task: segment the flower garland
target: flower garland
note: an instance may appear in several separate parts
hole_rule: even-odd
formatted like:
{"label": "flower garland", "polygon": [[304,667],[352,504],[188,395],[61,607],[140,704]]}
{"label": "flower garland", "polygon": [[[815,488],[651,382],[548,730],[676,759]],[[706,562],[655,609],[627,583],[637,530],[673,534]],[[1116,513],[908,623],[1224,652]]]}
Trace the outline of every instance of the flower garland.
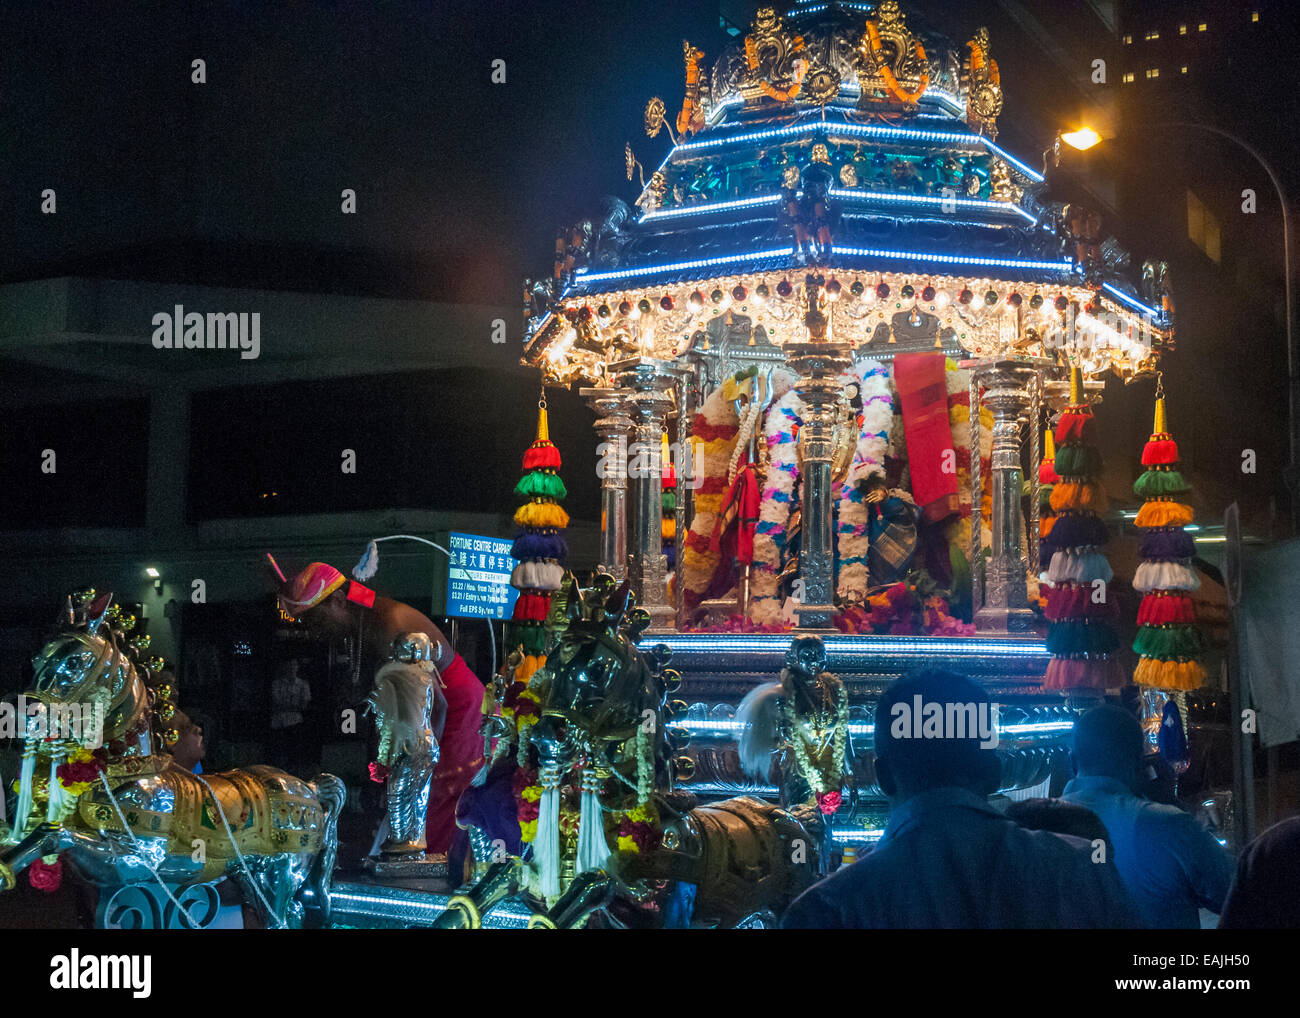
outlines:
{"label": "flower garland", "polygon": [[[890,93],[906,104],[916,104],[928,87],[930,80],[928,70],[923,72],[919,79],[917,88],[909,92],[901,87],[892,69],[880,59],[882,44],[876,22],[868,19],[866,26],[870,51],[879,74]],[[919,39],[913,39],[916,58],[924,64],[927,59],[923,45]]]}
{"label": "flower garland", "polygon": [[893,401],[887,369],[875,361],[863,360],[853,364],[846,376],[858,385],[862,406],[858,422],[859,432],[852,463],[838,493],[838,560],[837,590],[841,600],[855,602],[864,601],[869,584],[868,559],[870,550],[869,513],[861,483],[876,473],[883,474],[893,416]]}
{"label": "flower garland", "polygon": [[754,559],[751,577],[751,618],[760,625],[778,624],[782,618],[782,604],[777,595],[777,577],[788,538],[787,531],[798,473],[796,434],[800,419],[796,413],[802,402],[796,391],[790,389],[768,411],[764,434],[769,450],[769,462],[754,539]]}
{"label": "flower garland", "polygon": [[691,440],[693,461],[701,466],[702,477],[695,479],[693,520],[685,537],[681,566],[684,600],[689,610],[697,606],[719,565],[719,552],[711,548],[711,536],[728,487],[728,474],[733,453],[738,445],[738,421],[734,405],[719,387],[708,396],[694,419]]}
{"label": "flower garland", "polygon": [[828,789],[827,773],[833,765],[837,779],[842,775],[844,757],[848,728],[848,696],[846,688],[840,684],[833,735],[831,742],[829,763],[823,763],[826,755],[825,750],[817,754],[817,764],[813,762],[808,750],[808,743],[812,741],[807,735],[807,725],[799,720],[791,697],[785,697],[785,707],[792,734],[791,745],[800,774],[807,782],[821,812],[826,815],[833,814],[839,807],[841,800],[838,779],[834,789]]}
{"label": "flower garland", "polygon": [[107,750],[103,748],[92,751],[85,748],[80,748],[68,755],[66,762],[56,767],[56,776],[62,788],[75,798],[83,794],[99,782],[99,774],[107,769]]}

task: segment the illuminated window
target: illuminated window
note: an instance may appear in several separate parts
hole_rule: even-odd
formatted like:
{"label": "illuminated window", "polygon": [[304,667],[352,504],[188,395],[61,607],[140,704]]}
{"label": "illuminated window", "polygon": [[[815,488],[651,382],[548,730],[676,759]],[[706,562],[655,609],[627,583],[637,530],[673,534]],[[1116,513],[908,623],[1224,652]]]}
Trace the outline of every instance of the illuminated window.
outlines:
{"label": "illuminated window", "polygon": [[1185,24],[1179,24],[1179,35],[1184,36],[1188,34],[1188,26]]}
{"label": "illuminated window", "polygon": [[1127,34],[1123,36],[1123,43],[1126,45],[1131,45],[1133,40],[1131,34]]}
{"label": "illuminated window", "polygon": [[1204,205],[1190,189],[1187,193],[1188,225],[1188,235],[1190,240],[1217,264],[1221,257],[1221,248],[1220,225],[1216,217]]}
{"label": "illuminated window", "polygon": [[1135,81],[1135,74],[1132,72],[1125,72],[1122,77],[1123,83],[1131,83]]}
{"label": "illuminated window", "polygon": [[1180,73],[1186,75],[1188,72],[1188,65],[1182,65],[1180,69]]}
{"label": "illuminated window", "polygon": [[1198,23],[1198,32],[1206,32],[1208,27],[1207,23]]}
{"label": "illuminated window", "polygon": [[1150,41],[1159,40],[1159,30],[1150,30],[1146,32],[1145,37],[1146,41]]}
{"label": "illuminated window", "polygon": [[1260,18],[1258,10],[1251,13],[1251,22],[1254,23],[1258,22]]}
{"label": "illuminated window", "polygon": [[1145,72],[1146,79],[1153,79],[1159,77],[1159,68],[1148,68]]}

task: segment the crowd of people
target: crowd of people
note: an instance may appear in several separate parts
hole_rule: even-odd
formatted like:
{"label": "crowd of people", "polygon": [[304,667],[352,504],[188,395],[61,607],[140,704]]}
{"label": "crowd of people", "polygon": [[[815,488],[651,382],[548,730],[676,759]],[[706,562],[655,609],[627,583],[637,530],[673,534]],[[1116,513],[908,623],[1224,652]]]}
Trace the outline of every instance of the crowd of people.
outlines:
{"label": "crowd of people", "polygon": [[971,731],[945,730],[922,737],[896,719],[914,704],[936,704],[940,719],[989,702],[984,690],[970,679],[949,672],[931,671],[898,680],[884,693],[875,710],[876,779],[893,806],[885,832],[873,851],[802,893],[783,917],[784,928],[1198,928],[1203,911],[1218,915],[1220,928],[1300,928],[1300,817],[1268,829],[1243,852],[1235,871],[1228,851],[1194,817],[1177,806],[1152,800],[1145,792],[1155,777],[1145,755],[1145,739],[1135,715],[1119,706],[1100,705],[1083,714],[1076,723],[1071,756],[1074,774],[1058,800],[1039,800],[1002,810],[991,802],[1001,772],[996,749]]}

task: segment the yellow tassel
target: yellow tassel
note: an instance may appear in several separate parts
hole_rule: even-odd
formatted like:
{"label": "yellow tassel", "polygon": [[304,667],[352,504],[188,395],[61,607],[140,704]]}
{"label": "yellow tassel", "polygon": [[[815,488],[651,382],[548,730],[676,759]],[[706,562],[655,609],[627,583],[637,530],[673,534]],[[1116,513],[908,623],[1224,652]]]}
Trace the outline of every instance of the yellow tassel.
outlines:
{"label": "yellow tassel", "polygon": [[1194,514],[1191,506],[1175,502],[1161,501],[1147,501],[1140,509],[1134,523],[1137,528],[1149,528],[1173,526],[1184,526],[1192,522]]}
{"label": "yellow tassel", "polygon": [[662,518],[661,531],[661,537],[665,540],[672,540],[675,536],[675,516],[666,516]]}
{"label": "yellow tassel", "polygon": [[1056,453],[1055,451],[1054,432],[1053,428],[1048,428],[1045,433],[1045,442],[1043,454],[1043,461],[1054,461]]}
{"label": "yellow tassel", "polygon": [[562,529],[568,526],[569,516],[565,510],[555,503],[541,502],[529,502],[519,507],[514,516],[514,522],[521,527]]}
{"label": "yellow tassel", "polygon": [[1206,682],[1207,674],[1203,666],[1197,661],[1163,661],[1151,658],[1142,658],[1134,672],[1134,682],[1139,685],[1168,690],[1189,690],[1201,688]]}
{"label": "yellow tassel", "polygon": [[1165,398],[1162,396],[1155,400],[1154,427],[1153,434],[1168,434],[1166,411]]}

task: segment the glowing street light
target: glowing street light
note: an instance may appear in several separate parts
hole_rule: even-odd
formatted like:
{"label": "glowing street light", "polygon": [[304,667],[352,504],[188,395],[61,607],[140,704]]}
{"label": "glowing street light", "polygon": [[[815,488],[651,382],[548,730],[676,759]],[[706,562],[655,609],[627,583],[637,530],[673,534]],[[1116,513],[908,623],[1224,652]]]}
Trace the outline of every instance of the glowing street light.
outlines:
{"label": "glowing street light", "polygon": [[1103,140],[1101,135],[1090,127],[1085,126],[1076,131],[1061,134],[1062,140],[1077,150],[1085,151],[1095,146]]}

